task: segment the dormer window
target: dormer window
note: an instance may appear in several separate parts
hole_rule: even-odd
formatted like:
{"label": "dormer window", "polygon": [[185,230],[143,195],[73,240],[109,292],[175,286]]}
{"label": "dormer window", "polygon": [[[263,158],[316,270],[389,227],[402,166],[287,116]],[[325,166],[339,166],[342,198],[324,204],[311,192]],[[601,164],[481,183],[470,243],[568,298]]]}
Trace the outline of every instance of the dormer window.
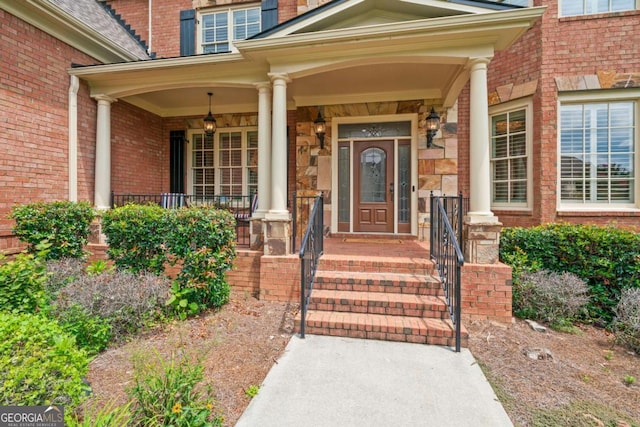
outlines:
{"label": "dormer window", "polygon": [[236,52],[232,42],[235,40],[243,40],[261,32],[261,10],[259,5],[253,7],[208,9],[200,12],[199,21],[199,53],[211,53]]}

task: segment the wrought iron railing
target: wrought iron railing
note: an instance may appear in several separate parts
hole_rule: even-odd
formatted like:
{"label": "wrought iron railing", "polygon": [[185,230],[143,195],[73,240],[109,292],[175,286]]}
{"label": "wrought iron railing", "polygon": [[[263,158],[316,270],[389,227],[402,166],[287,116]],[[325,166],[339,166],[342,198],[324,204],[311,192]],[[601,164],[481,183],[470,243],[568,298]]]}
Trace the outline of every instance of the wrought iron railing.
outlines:
{"label": "wrought iron railing", "polygon": [[292,253],[295,253],[301,242],[308,227],[308,225],[311,214],[317,195],[306,196],[295,192],[293,193],[292,214],[292,224],[291,243]]}
{"label": "wrought iron railing", "polygon": [[249,220],[256,208],[257,202],[257,195],[190,195],[179,193],[141,194],[119,194],[111,193],[111,208],[128,204],[154,204],[166,208],[176,208],[194,206],[210,206],[228,210],[233,213],[236,220],[236,235],[238,246],[249,246],[250,242],[250,235]]}
{"label": "wrought iron railing", "polygon": [[430,201],[431,234],[430,239],[430,257],[435,262],[441,280],[449,312],[455,332],[455,350],[459,353],[461,344],[461,269],[464,263],[464,257],[461,249],[462,237],[462,221],[464,213],[466,213],[465,202],[461,194],[456,197],[437,197],[432,194]]}
{"label": "wrought iron railing", "polygon": [[301,338],[305,338],[305,326],[307,309],[313,286],[319,260],[323,253],[323,199],[322,195],[317,195],[315,199],[305,234],[302,240],[301,247],[299,254],[301,269],[301,313],[300,334]]}

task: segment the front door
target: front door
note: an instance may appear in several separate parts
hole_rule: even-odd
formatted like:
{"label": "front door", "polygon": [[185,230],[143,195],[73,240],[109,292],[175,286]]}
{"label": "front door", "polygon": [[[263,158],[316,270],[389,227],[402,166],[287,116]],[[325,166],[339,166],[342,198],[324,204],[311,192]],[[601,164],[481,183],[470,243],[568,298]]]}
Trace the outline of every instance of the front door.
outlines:
{"label": "front door", "polygon": [[382,232],[389,233],[394,232],[394,141],[366,141],[356,142],[353,156],[354,182],[354,219],[353,228],[355,232]]}

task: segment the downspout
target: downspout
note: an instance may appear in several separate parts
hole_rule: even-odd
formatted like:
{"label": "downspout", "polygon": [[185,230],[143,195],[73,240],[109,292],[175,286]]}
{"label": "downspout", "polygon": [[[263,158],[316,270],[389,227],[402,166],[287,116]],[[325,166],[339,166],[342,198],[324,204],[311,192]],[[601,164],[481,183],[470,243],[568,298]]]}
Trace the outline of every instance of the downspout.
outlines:
{"label": "downspout", "polygon": [[78,201],[77,161],[78,155],[78,100],[79,80],[78,76],[70,75],[69,97],[68,120],[68,196],[69,200],[74,202]]}
{"label": "downspout", "polygon": [[152,49],[152,0],[148,0],[148,7],[149,11],[148,16],[148,42],[147,44],[148,48],[147,52],[150,56],[151,55]]}

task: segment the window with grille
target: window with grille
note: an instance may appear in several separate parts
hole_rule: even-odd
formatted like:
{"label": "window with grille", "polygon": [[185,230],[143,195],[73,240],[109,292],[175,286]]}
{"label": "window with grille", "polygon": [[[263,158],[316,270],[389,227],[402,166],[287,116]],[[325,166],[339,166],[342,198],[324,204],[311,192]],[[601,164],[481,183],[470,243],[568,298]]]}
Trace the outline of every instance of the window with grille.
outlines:
{"label": "window with grille", "polygon": [[491,177],[492,203],[493,207],[527,208],[530,198],[529,191],[530,174],[529,159],[529,138],[527,114],[527,108],[514,109],[516,110],[502,112],[491,116],[491,165],[492,173]]}
{"label": "window with grille", "polygon": [[563,103],[560,108],[560,198],[562,206],[573,205],[593,206],[602,205],[615,206],[636,204],[636,169],[637,159],[636,102],[632,101],[617,102]]}
{"label": "window with grille", "polygon": [[618,12],[622,11],[633,10],[638,7],[637,0],[561,0],[560,13],[561,16],[572,16],[593,14],[602,13]]}
{"label": "window with grille", "polygon": [[190,132],[190,139],[192,143],[191,154],[189,158],[190,179],[188,184],[195,196],[249,196],[257,193],[258,177],[258,132],[254,129],[245,129],[231,130],[219,129],[213,137],[207,137],[201,132]]}
{"label": "window with grille", "polygon": [[199,34],[200,42],[200,53],[213,53],[230,52],[234,51],[232,40],[244,40],[260,32],[261,30],[261,8],[258,6],[256,7],[233,8],[217,9],[201,13],[199,22],[200,28]]}

